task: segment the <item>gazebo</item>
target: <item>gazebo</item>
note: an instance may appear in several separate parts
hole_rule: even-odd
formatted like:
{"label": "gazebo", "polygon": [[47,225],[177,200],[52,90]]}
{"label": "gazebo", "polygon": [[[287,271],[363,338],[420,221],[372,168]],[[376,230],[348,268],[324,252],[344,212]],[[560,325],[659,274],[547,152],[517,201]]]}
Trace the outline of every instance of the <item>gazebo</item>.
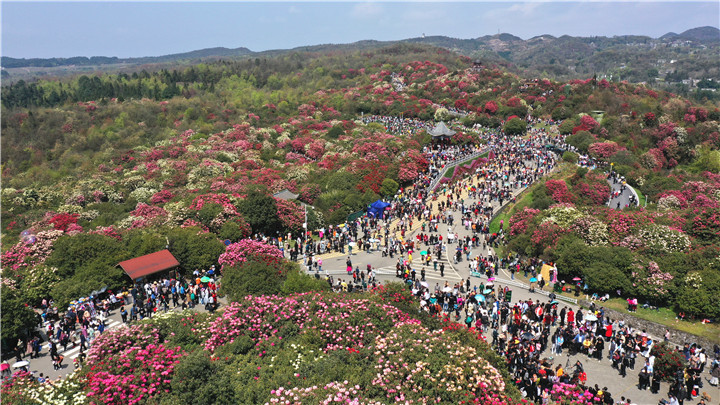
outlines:
{"label": "gazebo", "polygon": [[287,189],[285,189],[277,193],[273,194],[273,197],[284,200],[294,200],[298,198],[299,194],[292,193],[292,192]]}
{"label": "gazebo", "polygon": [[432,138],[433,143],[445,143],[449,142],[451,136],[457,132],[448,128],[444,122],[439,122],[436,126],[428,131]]}

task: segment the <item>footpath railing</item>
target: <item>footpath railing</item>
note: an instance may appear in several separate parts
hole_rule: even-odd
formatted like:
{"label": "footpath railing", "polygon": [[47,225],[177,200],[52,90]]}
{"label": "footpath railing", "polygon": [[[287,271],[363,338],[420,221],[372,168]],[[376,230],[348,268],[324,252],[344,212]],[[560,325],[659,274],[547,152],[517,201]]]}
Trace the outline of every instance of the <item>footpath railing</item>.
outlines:
{"label": "footpath railing", "polygon": [[466,162],[471,161],[478,158],[489,151],[489,148],[487,148],[482,150],[460,158],[458,158],[446,164],[439,172],[432,181],[429,188],[429,192],[433,192],[447,172],[451,169],[453,169],[457,166]]}

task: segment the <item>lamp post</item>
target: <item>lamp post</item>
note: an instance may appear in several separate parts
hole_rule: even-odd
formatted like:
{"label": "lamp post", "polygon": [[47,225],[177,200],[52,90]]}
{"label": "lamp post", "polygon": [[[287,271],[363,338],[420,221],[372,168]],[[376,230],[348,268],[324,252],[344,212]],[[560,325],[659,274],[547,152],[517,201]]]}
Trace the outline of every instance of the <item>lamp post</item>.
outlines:
{"label": "lamp post", "polygon": [[305,254],[307,242],[307,230],[308,226],[307,221],[307,204],[303,204],[304,209],[304,213],[303,234],[303,246],[302,246],[304,262],[306,258],[306,252]]}

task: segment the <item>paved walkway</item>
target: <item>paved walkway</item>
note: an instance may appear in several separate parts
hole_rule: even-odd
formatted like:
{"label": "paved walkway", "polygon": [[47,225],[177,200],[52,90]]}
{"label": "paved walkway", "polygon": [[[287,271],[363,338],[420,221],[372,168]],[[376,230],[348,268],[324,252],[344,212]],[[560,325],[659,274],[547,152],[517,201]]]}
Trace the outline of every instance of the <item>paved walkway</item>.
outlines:
{"label": "paved walkway", "polygon": [[[63,346],[58,344],[58,354],[64,356],[62,368],[58,370],[54,370],[47,341],[47,336],[43,334],[44,342],[39,357],[31,360],[29,354],[22,359],[30,363],[29,370],[37,377],[41,372],[46,377],[53,379],[66,376],[74,371],[73,361],[79,356],[80,345],[74,347],[69,345],[67,350],[63,350]],[[105,319],[105,332],[122,327],[123,323],[120,314],[120,308],[110,311],[110,316]],[[206,312],[201,304],[194,308],[199,312]],[[169,309],[172,311],[181,311],[182,309],[179,305],[178,307]],[[220,298],[220,305],[226,305],[226,299]],[[11,359],[10,364],[13,364],[15,360]]]}
{"label": "paved walkway", "polygon": [[[635,205],[639,205],[639,197],[637,193],[632,186],[626,183],[626,187],[621,194],[613,198],[608,202],[608,207],[616,209],[623,209],[631,205],[630,199],[633,195],[635,199]],[[614,183],[612,179],[607,179],[608,182],[611,188],[611,195],[622,188],[622,183],[620,182]]]}
{"label": "paved walkway", "polygon": [[[611,362],[607,357],[608,350],[606,346],[604,359],[600,361],[589,358],[583,354],[570,356],[567,352],[552,359],[554,365],[561,364],[565,367],[574,365],[576,360],[581,360],[588,375],[587,385],[592,386],[596,384],[601,388],[608,387],[615,401],[619,401],[622,396],[631,399],[633,403],[640,405],[656,405],[661,398],[665,398],[669,387],[667,383],[662,383],[659,394],[653,394],[648,390],[639,390],[637,386],[639,373],[643,359],[637,359],[635,370],[628,370],[626,379],[620,376],[618,370],[611,367]],[[380,282],[399,280],[395,276],[395,258],[383,257],[379,251],[373,252],[354,252],[351,256],[343,254],[323,259],[323,270],[332,275],[335,280],[349,278],[345,270],[345,259],[350,256],[354,267],[358,264],[362,270],[369,264],[376,268],[377,277]],[[443,286],[446,281],[452,285],[471,277],[472,286],[487,282],[485,277],[478,278],[472,277],[466,260],[456,264],[448,257],[447,252],[453,250],[453,245],[449,245],[442,260],[445,265],[445,275],[440,277],[440,272],[433,270],[433,265],[425,266],[426,278],[432,291],[435,283]],[[528,285],[519,280],[513,280],[505,269],[500,269],[499,274],[494,281],[497,288],[509,287],[513,292],[513,301],[526,300],[547,300],[548,292],[537,290],[531,294]],[[707,366],[703,375],[704,388],[700,391],[708,392],[714,400],[720,397],[720,392],[717,387],[710,386],[707,382],[710,377]],[[452,228],[452,232],[457,232],[461,238],[472,233],[462,226],[457,225]],[[417,258],[413,257],[413,266],[419,278],[422,265]],[[489,247],[484,251],[478,252],[476,247],[470,256],[485,255],[495,252]],[[446,235],[449,230],[447,224],[439,224],[439,234]],[[578,305],[562,301],[560,305],[577,311]],[[477,200],[470,199],[465,191],[461,200],[467,205]],[[414,224],[414,233],[406,233],[409,240],[422,224]],[[498,202],[493,200],[494,213],[500,209]],[[461,213],[457,211],[452,213],[456,219],[461,217]],[[627,198],[631,192],[629,187],[623,194]],[[518,195],[525,189],[515,189],[514,195]],[[662,337],[652,337],[656,341],[662,341]],[[547,349],[545,356],[552,357]],[[696,404],[694,400],[685,404]],[[556,328],[551,328],[551,336]],[[485,336],[490,337],[488,332]]]}

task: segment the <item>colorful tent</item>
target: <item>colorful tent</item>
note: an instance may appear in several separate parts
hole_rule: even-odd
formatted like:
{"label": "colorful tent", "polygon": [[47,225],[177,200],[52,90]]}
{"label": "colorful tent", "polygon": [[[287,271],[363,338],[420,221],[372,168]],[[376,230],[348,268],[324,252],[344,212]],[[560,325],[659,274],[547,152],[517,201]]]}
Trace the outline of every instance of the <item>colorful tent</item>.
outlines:
{"label": "colorful tent", "polygon": [[392,204],[381,201],[383,200],[378,200],[372,203],[368,208],[367,212],[369,216],[382,219],[384,216],[384,210]]}

